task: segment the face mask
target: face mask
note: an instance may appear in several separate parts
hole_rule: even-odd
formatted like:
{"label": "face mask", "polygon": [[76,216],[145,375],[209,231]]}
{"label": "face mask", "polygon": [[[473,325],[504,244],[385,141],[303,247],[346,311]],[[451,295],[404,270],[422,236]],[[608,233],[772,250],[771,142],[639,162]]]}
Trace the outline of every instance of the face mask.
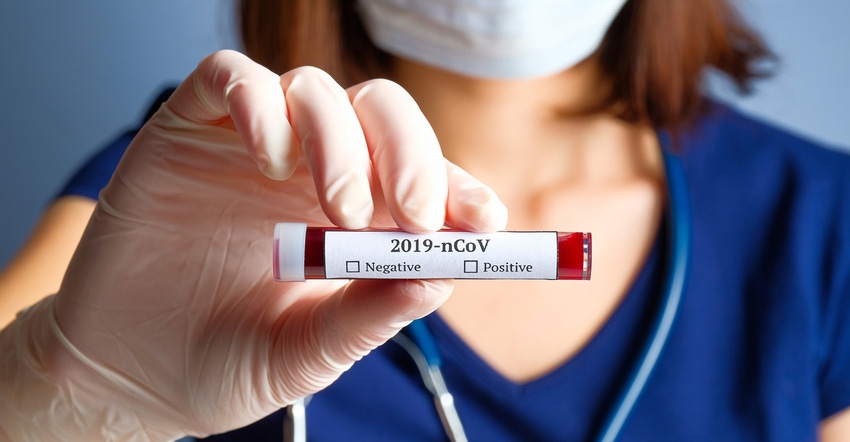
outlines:
{"label": "face mask", "polygon": [[527,78],[549,75],[568,69],[591,55],[600,45],[605,33],[619,12],[626,0],[357,0],[357,5],[367,31],[376,46],[391,54],[469,76],[493,78]]}

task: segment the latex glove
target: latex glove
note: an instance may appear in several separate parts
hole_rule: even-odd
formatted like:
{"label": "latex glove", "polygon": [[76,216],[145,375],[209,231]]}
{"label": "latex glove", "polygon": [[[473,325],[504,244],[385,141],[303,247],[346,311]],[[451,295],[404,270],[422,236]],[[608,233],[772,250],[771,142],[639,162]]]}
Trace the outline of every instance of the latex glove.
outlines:
{"label": "latex glove", "polygon": [[324,73],[310,67],[277,76],[239,54],[225,51],[206,58],[136,137],[102,196],[59,293],[24,313],[0,335],[0,437],[15,440],[157,440],[221,432],[245,425],[329,384],[355,362],[412,320],[433,311],[451,293],[451,281],[314,281],[299,283],[274,283],[271,266],[273,223],[280,221],[302,221],[319,226],[331,223],[348,228],[396,224],[409,231],[431,231],[447,224],[474,231],[503,229],[507,212],[491,190],[443,159],[435,135],[409,95],[393,82],[375,80],[344,91]]}

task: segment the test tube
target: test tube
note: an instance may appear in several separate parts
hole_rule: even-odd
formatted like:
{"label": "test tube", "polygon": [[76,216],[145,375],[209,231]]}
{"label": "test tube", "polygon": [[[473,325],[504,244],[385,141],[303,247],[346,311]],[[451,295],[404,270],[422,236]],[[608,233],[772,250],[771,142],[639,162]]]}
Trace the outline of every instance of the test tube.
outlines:
{"label": "test tube", "polygon": [[522,279],[589,280],[591,275],[591,234],[584,232],[529,231],[503,231],[488,233],[476,233],[453,230],[441,230],[433,233],[415,234],[393,229],[358,230],[354,231],[330,227],[309,227],[303,223],[277,223],[274,232],[273,265],[275,281],[303,281],[309,279],[427,279],[442,278],[465,279]]}

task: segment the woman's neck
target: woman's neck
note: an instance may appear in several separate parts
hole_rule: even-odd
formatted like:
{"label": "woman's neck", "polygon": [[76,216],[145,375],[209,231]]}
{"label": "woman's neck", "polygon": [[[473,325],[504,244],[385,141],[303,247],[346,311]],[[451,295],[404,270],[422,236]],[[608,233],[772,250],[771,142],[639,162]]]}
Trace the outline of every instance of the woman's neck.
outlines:
{"label": "woman's neck", "polygon": [[600,73],[596,59],[592,57],[569,70],[547,77],[518,80],[497,80],[466,77],[405,60],[397,60],[391,77],[410,92],[436,131],[445,156],[497,190],[502,199],[533,197],[535,193],[556,187],[573,186],[604,186],[644,176],[654,180],[660,176],[662,166],[654,134],[647,126],[627,123],[604,111],[609,95],[609,84]]}

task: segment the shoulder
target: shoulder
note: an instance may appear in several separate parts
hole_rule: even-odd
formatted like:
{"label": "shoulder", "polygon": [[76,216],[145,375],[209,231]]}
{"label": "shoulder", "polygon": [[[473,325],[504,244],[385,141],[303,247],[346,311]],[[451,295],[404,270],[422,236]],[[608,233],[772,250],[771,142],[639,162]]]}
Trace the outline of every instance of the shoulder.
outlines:
{"label": "shoulder", "polygon": [[728,105],[713,101],[708,101],[705,112],[694,124],[683,132],[683,159],[694,173],[698,173],[699,169],[709,169],[716,168],[716,172],[741,172],[751,180],[771,176],[793,176],[807,180],[830,179],[846,179],[850,166],[850,150],[825,145],[768,122],[740,112]]}
{"label": "shoulder", "polygon": [[680,141],[682,161],[685,167],[695,221],[706,235],[736,233],[736,240],[747,241],[735,247],[777,247],[773,242],[824,256],[850,255],[850,182],[850,152],[822,145],[764,121],[743,114],[726,105],[711,102],[703,117],[682,134]]}
{"label": "shoulder", "polygon": [[789,233],[801,233],[801,229],[818,228],[822,231],[834,231],[839,221],[845,226],[850,225],[850,152],[823,145],[766,122],[743,114],[726,105],[711,102],[705,115],[681,135],[681,154],[694,204],[705,206],[695,210],[714,220],[721,214],[727,218],[731,216],[739,223],[753,222],[753,227],[765,228],[781,221]]}

